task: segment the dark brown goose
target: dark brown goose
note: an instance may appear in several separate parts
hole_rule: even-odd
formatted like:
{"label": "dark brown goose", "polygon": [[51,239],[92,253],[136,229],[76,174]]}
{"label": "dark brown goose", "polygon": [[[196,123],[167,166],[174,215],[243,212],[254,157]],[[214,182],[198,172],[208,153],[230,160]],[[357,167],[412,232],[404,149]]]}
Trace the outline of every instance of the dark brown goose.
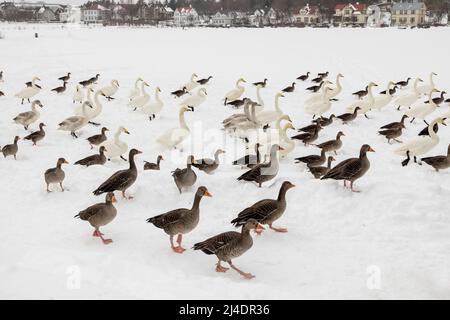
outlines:
{"label": "dark brown goose", "polygon": [[450,103],[450,98],[448,99],[445,100],[446,103]]}
{"label": "dark brown goose", "polygon": [[329,73],[328,71],[326,72],[318,73],[318,77],[320,77],[324,78],[328,77]]}
{"label": "dark brown goose", "polygon": [[385,136],[388,141],[389,145],[391,142],[391,140],[393,140],[399,143],[402,143],[402,141],[396,139],[402,135],[402,131],[405,126],[402,127],[398,127],[391,129],[387,129],[378,131],[380,135],[381,135]]}
{"label": "dark brown goose", "polygon": [[332,161],[335,161],[335,158],[331,156],[329,156],[327,162],[327,166],[316,166],[312,167],[308,166],[309,171],[311,172],[316,179],[318,179],[330,171]]}
{"label": "dark brown goose", "polygon": [[291,139],[298,140],[302,141],[305,145],[310,144],[316,140],[317,140],[318,136],[319,133],[322,128],[319,123],[316,123],[316,126],[313,132],[307,132],[296,135],[292,137],[291,138]]}
{"label": "dark brown goose", "polygon": [[[394,96],[398,87],[395,84],[395,86],[389,89],[389,95],[393,96],[393,94]],[[382,91],[378,94],[386,94],[387,92],[387,90],[383,90],[385,91]]]}
{"label": "dark brown goose", "polygon": [[196,243],[193,247],[194,250],[200,250],[206,254],[211,255],[215,254],[219,261],[216,265],[216,272],[225,272],[230,268],[223,267],[220,262],[227,262],[231,268],[235,270],[246,279],[251,279],[255,277],[254,275],[245,272],[236,267],[232,262],[232,260],[242,255],[252,247],[253,241],[249,230],[254,230],[259,224],[255,219],[251,219],[242,227],[241,232],[236,232],[234,231],[222,233],[208,239],[202,242]]}
{"label": "dark brown goose", "polygon": [[100,227],[102,227],[108,224],[113,221],[117,214],[117,211],[113,204],[117,201],[115,197],[113,192],[108,192],[105,198],[105,202],[96,204],[89,207],[84,210],[79,212],[74,218],[78,218],[85,221],[88,221],[92,227],[96,228],[95,229],[92,235],[94,237],[99,237],[105,245],[112,243],[112,239],[107,239],[103,238],[104,234],[100,231]]}
{"label": "dark brown goose", "polygon": [[403,128],[404,126],[405,121],[408,116],[404,114],[399,122],[393,122],[388,124],[381,127],[379,128],[382,129],[394,129]]}
{"label": "dark brown goose", "polygon": [[88,167],[94,165],[104,165],[106,162],[106,157],[104,154],[105,151],[107,151],[104,145],[99,148],[99,154],[95,154],[82,159],[74,163],[76,165],[80,165]]}
{"label": "dark brown goose", "polygon": [[91,147],[91,149],[93,149],[93,145],[97,146],[107,140],[107,137],[105,133],[107,131],[109,131],[109,129],[105,127],[103,127],[100,134],[94,135],[88,138],[87,139]]}
{"label": "dark brown goose", "polygon": [[0,71],[0,82],[3,82],[3,71]]}
{"label": "dark brown goose", "polygon": [[214,159],[208,159],[208,158],[196,160],[192,163],[193,166],[200,170],[209,174],[210,174],[217,169],[220,163],[219,159],[219,155],[225,153],[225,151],[220,149],[219,149],[215,152],[214,157]]}
{"label": "dark brown goose", "polygon": [[341,137],[346,135],[341,131],[340,130],[337,134],[336,139],[330,140],[320,144],[316,145],[315,146],[325,151],[326,152],[334,152],[336,155],[338,150],[342,147],[342,144]]}
{"label": "dark brown goose", "polygon": [[421,160],[434,168],[436,171],[443,170],[450,168],[450,143],[447,150],[447,154],[445,157],[445,155],[429,157],[422,158]]}
{"label": "dark brown goose", "polygon": [[348,124],[347,123],[352,121],[355,120],[358,114],[358,112],[361,108],[360,107],[356,107],[353,113],[345,113],[341,115],[340,115],[336,117],[342,120],[344,124]]}
{"label": "dark brown goose", "polygon": [[20,140],[20,138],[19,136],[15,136],[14,141],[12,144],[8,144],[4,146],[1,150],[5,158],[8,156],[13,156],[16,161],[16,155],[18,151],[18,140]]}
{"label": "dark brown goose", "polygon": [[157,158],[157,159],[156,163],[152,163],[145,161],[144,162],[144,170],[160,170],[160,164],[161,160],[164,160],[163,156],[161,155],[160,154]]}
{"label": "dark brown goose", "polygon": [[319,85],[311,86],[305,89],[307,90],[315,93],[316,92],[320,90],[324,83],[324,81],[321,81]]}
{"label": "dark brown goose", "polygon": [[296,162],[294,163],[304,163],[310,167],[319,166],[326,162],[326,152],[322,148],[320,156],[318,155],[307,155],[309,156],[295,158]]}
{"label": "dark brown goose", "polygon": [[270,158],[268,163],[264,163],[256,165],[250,170],[246,172],[236,179],[239,181],[241,180],[248,181],[252,181],[257,183],[260,188],[263,183],[271,180],[276,177],[278,173],[279,167],[277,152],[284,149],[277,144],[273,144],[271,148],[270,153]]}
{"label": "dark brown goose", "polygon": [[309,78],[310,72],[307,72],[307,73],[296,78],[298,80],[305,81]]}
{"label": "dark brown goose", "polygon": [[262,88],[265,88],[267,84],[267,80],[269,79],[265,78],[262,82],[257,82],[253,83],[253,85],[258,87],[258,86]]}
{"label": "dark brown goose", "polygon": [[70,80],[71,74],[72,73],[68,72],[67,75],[63,76],[58,78],[58,80],[60,80],[64,82],[68,82]]}
{"label": "dark brown goose", "polygon": [[255,154],[248,154],[243,157],[236,160],[232,162],[233,165],[237,165],[246,166],[250,168],[254,167],[256,165],[260,164],[261,158],[259,150],[260,144],[256,142],[255,147]]}
{"label": "dark brown goose", "polygon": [[226,105],[230,105],[236,108],[238,108],[244,105],[247,100],[250,100],[247,98],[242,98],[244,99],[239,99],[229,102],[228,101]]}
{"label": "dark brown goose", "polygon": [[115,173],[103,183],[94,191],[93,190],[94,195],[99,195],[108,192],[121,191],[124,198],[128,199],[132,199],[132,196],[127,197],[125,193],[127,189],[133,185],[137,178],[138,173],[134,158],[137,154],[141,154],[142,152],[136,149],[131,149],[129,153],[129,169],[124,170],[120,170]]}
{"label": "dark brown goose", "polygon": [[178,90],[171,92],[171,95],[173,95],[177,97],[180,97],[188,93],[187,89],[188,88],[184,87],[180,90]]}
{"label": "dark brown goose", "polygon": [[95,77],[91,77],[90,79],[82,81],[79,82],[79,84],[83,86],[84,87],[85,87],[97,82],[100,75],[98,74],[97,73]]}
{"label": "dark brown goose", "polygon": [[[205,186],[200,186],[195,194],[194,201],[191,209],[184,208],[176,209],[154,217],[147,219],[147,222],[152,224],[158,228],[163,229],[170,237],[170,244],[173,251],[177,253],[182,253],[186,250],[181,246],[183,234],[188,233],[195,229],[199,222],[200,215],[200,211],[199,207],[201,199],[205,196],[210,197],[212,196]],[[173,239],[177,234],[177,246],[174,245]]]}
{"label": "dark brown goose", "polygon": [[354,95],[358,97],[358,99],[362,99],[363,97],[367,96],[368,92],[368,90],[369,86],[365,86],[367,87],[363,90],[362,90],[352,93],[352,95]]}
{"label": "dark brown goose", "polygon": [[367,157],[367,152],[376,152],[368,145],[366,144],[361,147],[360,152],[359,158],[351,158],[343,161],[337,165],[321,178],[321,180],[328,179],[340,180],[344,180],[344,187],[347,187],[347,181],[351,182],[350,183],[350,187],[353,192],[359,192],[353,189],[353,185],[355,181],[365,175],[365,173],[370,169],[370,163]]}
{"label": "dark brown goose", "polygon": [[333,114],[331,114],[329,118],[324,117],[322,116],[319,118],[312,120],[313,122],[318,123],[323,127],[327,126],[333,123],[333,119],[337,117]]}
{"label": "dark brown goose", "polygon": [[398,86],[402,88],[403,88],[407,86],[408,86],[409,82],[411,79],[409,76],[406,81],[400,81],[396,83],[396,86]]}
{"label": "dark brown goose", "polygon": [[174,179],[174,181],[181,195],[183,188],[187,188],[193,186],[195,183],[197,179],[197,175],[196,174],[192,169],[192,164],[194,161],[194,156],[190,155],[187,160],[187,164],[186,168],[182,169],[177,168],[176,170],[172,172],[172,175]]}
{"label": "dark brown goose", "polygon": [[[441,91],[441,93],[439,97],[436,97],[431,100],[434,102],[434,104],[439,105],[444,102],[444,96],[447,92],[445,91]],[[428,102],[430,101],[425,101],[426,104],[430,103]]]}
{"label": "dark brown goose", "polygon": [[39,130],[31,133],[23,138],[23,140],[29,140],[33,142],[33,146],[35,146],[39,140],[40,141],[43,140],[46,134],[43,128],[43,127],[47,126],[43,123],[40,123],[39,126]]}
{"label": "dark brown goose", "polygon": [[51,192],[51,190],[49,190],[49,185],[52,184],[58,183],[60,186],[62,192],[64,192],[64,188],[62,184],[62,183],[65,178],[65,173],[62,169],[62,164],[68,164],[68,162],[63,158],[59,158],[57,162],[57,164],[55,168],[51,168],[45,171],[44,176],[44,177],[46,184],[46,190],[47,192]]}
{"label": "dark brown goose", "polygon": [[282,92],[289,93],[294,92],[296,83],[294,81],[291,86],[285,87],[287,88],[282,89]]}
{"label": "dark brown goose", "polygon": [[66,91],[66,82],[64,82],[62,86],[57,87],[51,90],[52,91],[58,93],[62,93]]}
{"label": "dark brown goose", "polygon": [[[287,232],[287,228],[277,228],[273,226],[273,223],[281,217],[285,211],[287,206],[286,197],[286,193],[290,188],[296,187],[292,183],[288,181],[284,181],[279,191],[277,200],[271,199],[265,199],[257,202],[239,213],[237,218],[234,219],[230,222],[237,227],[245,225],[250,219],[254,219],[260,224],[265,225],[269,225],[269,228],[277,232]],[[259,227],[255,229],[257,233],[261,232]]]}
{"label": "dark brown goose", "polygon": [[4,96],[5,95],[0,89],[0,96]]}
{"label": "dark brown goose", "polygon": [[213,77],[212,76],[208,76],[210,77],[198,80],[197,81],[198,84],[203,85],[207,84]]}

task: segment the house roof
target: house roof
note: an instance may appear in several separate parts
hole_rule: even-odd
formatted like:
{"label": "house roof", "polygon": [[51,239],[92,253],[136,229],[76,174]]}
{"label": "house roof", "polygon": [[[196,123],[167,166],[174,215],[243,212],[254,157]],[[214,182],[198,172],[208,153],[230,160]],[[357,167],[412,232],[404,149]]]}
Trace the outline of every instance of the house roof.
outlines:
{"label": "house roof", "polygon": [[416,0],[415,1],[415,2],[410,3],[404,2],[398,3],[394,3],[392,7],[392,10],[419,10],[425,7],[425,5],[423,2],[419,2]]}
{"label": "house roof", "polygon": [[191,6],[187,6],[189,7],[184,7],[176,8],[175,12],[182,13],[191,13],[196,12],[194,8]]}
{"label": "house roof", "polygon": [[366,5],[358,2],[354,3],[346,3],[336,4],[335,9],[336,10],[342,10],[346,7],[348,6],[354,11],[360,11],[360,12],[365,10],[366,9]]}
{"label": "house roof", "polygon": [[98,10],[102,11],[107,10],[106,8],[98,4],[92,4],[88,5],[84,7],[82,7],[82,10]]}

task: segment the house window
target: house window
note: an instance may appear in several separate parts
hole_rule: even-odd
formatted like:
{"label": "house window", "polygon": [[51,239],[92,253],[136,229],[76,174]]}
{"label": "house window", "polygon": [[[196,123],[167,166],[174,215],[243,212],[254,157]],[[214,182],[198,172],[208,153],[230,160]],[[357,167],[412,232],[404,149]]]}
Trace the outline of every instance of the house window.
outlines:
{"label": "house window", "polygon": [[410,17],[410,22],[413,23],[415,23],[415,19],[413,16],[411,19]]}
{"label": "house window", "polygon": [[349,15],[350,14],[350,10],[345,10],[344,13],[345,15]]}

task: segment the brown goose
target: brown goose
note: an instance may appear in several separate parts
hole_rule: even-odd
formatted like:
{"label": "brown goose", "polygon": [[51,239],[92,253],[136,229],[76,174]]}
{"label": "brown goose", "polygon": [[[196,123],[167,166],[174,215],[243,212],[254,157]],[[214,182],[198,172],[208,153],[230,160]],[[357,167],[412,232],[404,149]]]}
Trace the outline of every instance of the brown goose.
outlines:
{"label": "brown goose", "polygon": [[307,90],[316,93],[314,92],[318,92],[324,84],[324,81],[321,81],[319,85],[311,86],[305,89]]}
{"label": "brown goose", "polygon": [[391,140],[393,140],[399,143],[402,143],[402,141],[396,139],[402,135],[402,131],[405,126],[403,125],[404,126],[394,128],[392,129],[387,129],[378,131],[379,134],[385,136],[388,141],[389,145],[391,142]]}
{"label": "brown goose", "polygon": [[[448,92],[444,91],[441,91],[441,95],[438,97],[432,99],[432,101],[435,103],[433,104],[439,105],[444,102],[444,95]],[[430,102],[428,101],[424,102],[427,104]]]}
{"label": "brown goose", "polygon": [[296,162],[294,163],[304,163],[310,167],[319,166],[326,162],[326,153],[324,149],[322,149],[321,152],[320,156],[318,155],[310,155],[308,156],[295,158]]}
{"label": "brown goose", "polygon": [[198,169],[207,173],[210,174],[217,169],[220,163],[219,160],[219,156],[220,154],[224,154],[226,152],[223,150],[219,149],[215,152],[214,157],[214,159],[207,159],[209,158],[196,160],[191,164]]}
{"label": "brown goose", "polygon": [[88,167],[94,165],[104,165],[106,162],[106,157],[104,154],[105,151],[107,151],[104,145],[99,148],[99,154],[95,154],[82,159],[74,163],[76,165],[82,165]]}
{"label": "brown goose", "polygon": [[357,99],[361,99],[366,96],[367,96],[369,89],[368,91],[369,86],[365,86],[367,87],[363,90],[357,91],[351,94],[356,96],[359,98]]}
{"label": "brown goose", "polygon": [[63,86],[60,86],[53,89],[51,91],[58,93],[62,93],[66,91],[66,82],[63,82]]}
{"label": "brown goose", "polygon": [[408,86],[409,82],[411,79],[409,76],[406,81],[400,81],[396,83],[396,86],[398,86],[402,88],[403,88],[407,86]]}
{"label": "brown goose", "polygon": [[321,127],[324,127],[329,125],[333,123],[334,118],[336,118],[337,117],[333,114],[331,114],[329,118],[327,118],[322,116],[319,118],[313,120],[313,122],[318,123],[319,123]]}
{"label": "brown goose", "polygon": [[446,103],[450,103],[450,98],[448,99],[445,100]]}
{"label": "brown goose", "polygon": [[55,168],[51,168],[45,171],[44,176],[46,184],[47,185],[46,190],[47,192],[51,192],[49,189],[49,185],[52,184],[58,183],[61,187],[61,191],[64,192],[64,189],[62,183],[65,178],[65,173],[62,169],[62,164],[68,164],[68,162],[63,158],[59,158],[57,162],[57,164]]}
{"label": "brown goose", "polygon": [[239,257],[251,248],[254,243],[250,234],[250,230],[254,230],[259,225],[257,221],[251,218],[242,228],[240,233],[234,231],[221,233],[202,242],[196,243],[193,247],[194,250],[200,250],[206,254],[211,255],[213,254],[217,256],[218,262],[216,265],[216,272],[225,272],[230,268],[223,267],[220,262],[227,262],[232,269],[236,270],[241,275],[247,279],[256,277],[250,273],[244,272],[235,266],[232,262],[233,259]]}
{"label": "brown goose", "polygon": [[247,98],[242,98],[244,99],[239,99],[229,102],[228,101],[226,105],[230,105],[236,108],[238,108],[244,105],[249,99]]}
{"label": "brown goose", "polygon": [[258,87],[258,86],[262,88],[265,88],[267,84],[267,80],[269,79],[265,78],[262,82],[257,82],[253,83],[253,85]]}
{"label": "brown goose", "polygon": [[263,183],[271,180],[276,177],[278,173],[279,167],[277,152],[284,149],[277,144],[273,144],[271,148],[270,153],[270,158],[268,163],[264,163],[256,165],[250,170],[246,172],[236,179],[239,181],[241,180],[248,181],[252,181],[257,183],[260,188]]}
{"label": "brown goose", "polygon": [[185,86],[180,90],[178,90],[171,92],[171,95],[173,95],[177,97],[179,97],[183,96],[183,95],[188,93],[187,88]]}
{"label": "brown goose", "polygon": [[74,218],[80,218],[81,220],[88,221],[92,227],[96,228],[95,229],[92,236],[100,238],[105,245],[112,243],[112,239],[107,239],[103,238],[104,233],[101,233],[100,228],[110,223],[117,216],[117,211],[113,204],[117,201],[115,197],[113,192],[107,192],[104,203],[98,203],[89,207],[84,210],[79,212]]}
{"label": "brown goose", "polygon": [[344,180],[344,187],[348,186],[347,185],[347,181],[351,182],[350,183],[350,187],[353,192],[359,192],[353,189],[353,183],[358,179],[362,177],[368,171],[370,167],[370,163],[367,157],[367,152],[376,152],[368,145],[366,144],[361,147],[360,152],[359,158],[351,158],[343,161],[337,165],[321,178],[321,180],[328,179],[340,180]]}
{"label": "brown goose", "polygon": [[320,77],[324,78],[328,77],[329,73],[328,71],[326,72],[318,73],[318,77]]}
{"label": "brown goose", "polygon": [[282,92],[289,93],[294,92],[296,83],[294,81],[291,86],[285,87],[287,88],[282,89]]}
{"label": "brown goose", "polygon": [[403,115],[400,121],[398,122],[393,122],[388,124],[381,127],[379,128],[382,129],[395,129],[404,128],[405,119],[409,117],[407,115]]}
{"label": "brown goose", "polygon": [[298,80],[305,81],[309,78],[310,72],[307,72],[307,73],[296,78]]}
{"label": "brown goose", "polygon": [[355,120],[358,114],[358,112],[361,108],[360,107],[356,107],[353,113],[345,113],[338,116],[336,117],[342,120],[344,124],[348,124],[347,123],[352,121]]}
{"label": "brown goose", "polygon": [[[287,228],[277,228],[273,226],[273,223],[281,217],[285,211],[287,206],[286,199],[286,193],[290,188],[296,187],[292,183],[288,181],[284,181],[279,191],[278,197],[276,200],[270,199],[265,199],[257,202],[239,213],[237,218],[234,219],[230,222],[237,227],[245,225],[250,219],[254,219],[260,224],[269,225],[269,228],[277,232],[287,232]],[[255,232],[260,233],[261,231],[259,227],[257,227]]]}
{"label": "brown goose", "polygon": [[0,97],[5,95],[4,92],[3,93],[0,89]]}
{"label": "brown goose", "polygon": [[100,134],[94,135],[86,139],[89,143],[91,147],[91,149],[93,149],[93,145],[95,145],[97,146],[107,140],[107,137],[105,133],[107,131],[109,131],[109,129],[105,127],[103,127]]}
{"label": "brown goose", "polygon": [[71,74],[72,73],[68,72],[67,75],[63,76],[58,78],[58,80],[60,80],[64,82],[68,82],[70,80]]}
{"label": "brown goose", "polygon": [[422,158],[421,160],[434,168],[436,171],[448,169],[450,166],[450,143],[447,151],[447,155],[437,156]]}
{"label": "brown goose", "polygon": [[94,195],[99,195],[108,192],[121,191],[124,198],[129,199],[134,198],[130,196],[128,198],[125,193],[127,189],[133,185],[137,178],[138,173],[134,158],[137,154],[141,154],[142,152],[136,149],[131,149],[129,153],[129,169],[124,170],[120,170],[115,173],[103,183],[94,191],[93,190]]}
{"label": "brown goose", "polygon": [[157,161],[156,163],[152,163],[145,161],[144,162],[144,170],[160,170],[160,164],[161,160],[165,160],[164,159],[162,155],[160,155],[157,157]]}
{"label": "brown goose", "polygon": [[[170,237],[170,244],[173,251],[177,253],[182,253],[186,250],[181,245],[183,235],[188,233],[195,229],[199,222],[200,215],[200,211],[199,207],[201,199],[205,196],[209,197],[213,196],[209,192],[205,186],[200,186],[195,194],[194,201],[191,209],[184,208],[176,209],[154,217],[147,219],[147,223],[151,223],[155,226],[164,230]],[[174,247],[173,239],[175,235],[178,235],[176,241],[178,245]]]}
{"label": "brown goose", "polygon": [[313,132],[307,132],[296,135],[290,138],[296,140],[301,140],[305,145],[310,144],[316,140],[317,140],[318,136],[319,133],[322,128],[319,123],[316,123],[315,128]]}
{"label": "brown goose", "polygon": [[[393,94],[394,96],[398,87],[395,84],[393,87],[389,89],[389,95],[393,96]],[[387,92],[387,90],[383,90],[385,91],[382,91],[378,94],[384,94],[384,96]]]}
{"label": "brown goose", "polygon": [[326,152],[334,152],[336,155],[338,150],[342,147],[342,144],[341,137],[346,135],[341,131],[340,130],[337,134],[336,139],[327,141],[323,143],[316,145],[315,146],[325,151]]}
{"label": "brown goose", "polygon": [[208,76],[210,77],[198,80],[197,81],[198,84],[203,85],[207,84],[213,77],[214,76]]}
{"label": "brown goose", "polygon": [[322,166],[318,166],[312,167],[308,166],[309,171],[311,172],[316,179],[318,179],[327,173],[328,173],[331,168],[331,165],[332,161],[335,161],[335,158],[331,156],[329,156],[327,161],[327,165],[326,167]]}
{"label": "brown goose", "polygon": [[256,165],[260,164],[261,158],[260,151],[259,153],[260,144],[256,142],[255,147],[255,154],[248,154],[243,157],[236,160],[232,162],[233,165],[237,165],[246,166],[250,168],[254,167]]}
{"label": "brown goose", "polygon": [[177,168],[176,170],[172,172],[172,175],[174,179],[174,181],[181,195],[182,191],[182,188],[186,188],[190,187],[194,185],[197,179],[197,175],[196,174],[192,169],[192,165],[195,160],[194,161],[194,156],[190,155],[187,160],[187,164],[186,168],[182,169]]}
{"label": "brown goose", "polygon": [[16,155],[18,151],[18,140],[20,140],[20,138],[19,136],[15,136],[14,141],[12,144],[8,144],[4,146],[1,150],[5,158],[8,156],[13,156],[16,161]]}
{"label": "brown goose", "polygon": [[39,126],[39,130],[31,133],[23,138],[23,140],[30,140],[33,142],[33,146],[35,146],[37,142],[43,140],[46,134],[43,128],[43,127],[47,126],[43,123],[40,123]]}

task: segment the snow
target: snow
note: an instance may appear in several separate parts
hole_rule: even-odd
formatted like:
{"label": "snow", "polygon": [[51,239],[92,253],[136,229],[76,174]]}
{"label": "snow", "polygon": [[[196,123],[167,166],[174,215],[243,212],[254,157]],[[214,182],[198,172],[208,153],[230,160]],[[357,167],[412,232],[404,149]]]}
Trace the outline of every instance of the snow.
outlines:
{"label": "snow", "polygon": [[[1,160],[0,171],[2,182],[0,221],[0,298],[78,299],[134,298],[157,299],[257,299],[353,298],[382,299],[404,298],[450,299],[450,223],[448,195],[450,188],[449,171],[437,173],[430,167],[413,165],[403,168],[393,151],[396,147],[375,133],[381,125],[400,119],[402,113],[389,106],[378,112],[369,112],[370,120],[360,117],[352,124],[344,126],[337,122],[322,131],[317,142],[331,139],[341,128],[345,133],[343,149],[337,157],[338,161],[357,155],[362,144],[369,143],[377,152],[369,155],[371,170],[355,185],[362,193],[351,193],[335,181],[317,181],[300,165],[294,164],[295,157],[319,152],[316,148],[299,145],[282,163],[277,180],[258,189],[254,184],[237,182],[241,169],[224,164],[211,177],[199,171],[196,187],[204,184],[214,196],[202,200],[200,225],[183,239],[186,248],[215,234],[233,229],[229,222],[244,208],[263,198],[275,198],[283,180],[289,180],[298,186],[287,193],[288,209],[276,225],[289,228],[289,233],[279,234],[268,230],[254,240],[254,248],[233,262],[240,268],[257,276],[248,282],[232,271],[222,275],[214,271],[215,257],[188,250],[181,256],[170,251],[168,235],[144,221],[149,217],[192,204],[194,190],[179,195],[169,171],[182,166],[190,149],[189,141],[183,144],[184,154],[165,152],[161,171],[142,171],[143,160],[155,161],[160,151],[155,141],[158,135],[178,124],[178,102],[168,94],[187,81],[194,71],[202,78],[213,74],[206,102],[185,116],[195,136],[195,157],[211,157],[217,147],[225,148],[228,154],[221,161],[230,163],[236,156],[231,138],[221,136],[220,121],[235,111],[222,105],[222,98],[240,77],[247,79],[246,94],[255,99],[255,91],[249,83],[269,78],[268,87],[261,91],[267,108],[273,108],[274,94],[302,73],[330,71],[331,82],[339,71],[344,75],[342,93],[332,107],[332,113],[343,113],[352,100],[351,93],[374,81],[384,90],[388,81],[420,76],[427,81],[430,71],[437,72],[436,82],[438,89],[449,89],[448,43],[440,41],[449,37],[449,28],[420,30],[376,29],[221,29],[89,28],[74,26],[1,24],[0,30],[6,37],[0,41],[1,62],[5,80],[0,87],[7,95],[1,98],[0,145],[11,143],[15,135],[24,136],[25,130],[11,121],[15,115],[30,108],[13,96],[36,74],[45,89],[37,96],[44,105],[40,117],[47,125],[47,136],[36,148],[28,141],[19,141],[18,161],[9,158]],[[127,202],[118,195],[118,217],[102,231],[115,241],[107,247],[91,236],[92,228],[85,222],[73,218],[81,209],[104,200],[104,196],[95,197],[91,192],[115,171],[128,165],[121,160],[114,160],[102,166],[88,168],[66,165],[65,192],[46,193],[43,172],[54,165],[58,157],[63,156],[71,163],[92,153],[85,138],[99,132],[100,128],[89,126],[83,129],[78,140],[56,129],[58,122],[73,114],[72,95],[76,82],[101,74],[98,89],[117,79],[121,85],[114,101],[103,103],[103,113],[96,120],[111,129],[110,138],[121,124],[132,133],[121,137],[131,146],[144,151],[138,157],[139,179],[129,192],[136,198]],[[146,116],[127,107],[127,97],[138,75],[149,81],[152,101],[156,85],[161,88],[165,108],[151,123]],[[280,108],[291,117],[296,127],[308,124],[311,118],[303,110],[302,103],[308,96],[302,83],[295,92],[280,101]],[[56,79],[70,71],[73,76],[65,94],[58,96],[49,91],[60,84]],[[444,154],[450,141],[450,129],[440,127],[440,144],[429,155]],[[402,141],[413,138],[425,124],[408,124]],[[449,105],[442,105],[429,120],[448,110]]]}

